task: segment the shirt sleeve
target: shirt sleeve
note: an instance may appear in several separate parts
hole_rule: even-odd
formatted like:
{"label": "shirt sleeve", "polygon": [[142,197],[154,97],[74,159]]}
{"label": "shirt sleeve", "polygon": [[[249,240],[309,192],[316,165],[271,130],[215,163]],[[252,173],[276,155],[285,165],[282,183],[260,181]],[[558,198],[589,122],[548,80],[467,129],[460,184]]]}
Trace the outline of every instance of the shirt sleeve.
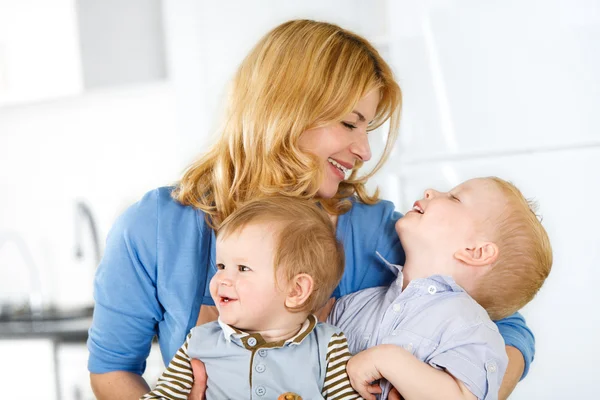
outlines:
{"label": "shirt sleeve", "polygon": [[516,348],[522,353],[525,364],[523,373],[521,379],[525,378],[534,359],[535,353],[535,338],[532,332],[528,327],[524,318],[520,313],[516,313],[501,320],[495,322],[507,346],[511,346]]}
{"label": "shirt sleeve", "polygon": [[328,347],[326,359],[327,364],[326,373],[322,394],[325,400],[352,399],[361,399],[359,395],[352,387],[346,369],[347,363],[351,356],[345,335],[342,332],[332,335]]}
{"label": "shirt sleeve", "polygon": [[506,368],[508,361],[502,338],[494,328],[483,323],[479,323],[459,330],[448,335],[425,361],[434,367],[443,369],[464,383],[471,392],[479,399],[494,400],[498,398],[498,393]]}
{"label": "shirt sleeve", "polygon": [[150,392],[141,397],[140,400],[158,399],[179,400],[187,400],[193,384],[193,374],[190,357],[188,355],[187,351],[191,335],[189,334],[184,344],[177,352],[165,371],[158,380],[156,388]]}
{"label": "shirt sleeve", "polygon": [[91,373],[104,373],[118,370],[131,372],[141,375],[145,368],[145,361],[150,351],[152,340],[156,333],[157,322],[161,320],[163,313],[157,298],[156,284],[158,189],[147,194],[117,219],[108,236],[104,255],[97,271],[94,284],[95,309],[87,343],[89,353],[88,368]]}

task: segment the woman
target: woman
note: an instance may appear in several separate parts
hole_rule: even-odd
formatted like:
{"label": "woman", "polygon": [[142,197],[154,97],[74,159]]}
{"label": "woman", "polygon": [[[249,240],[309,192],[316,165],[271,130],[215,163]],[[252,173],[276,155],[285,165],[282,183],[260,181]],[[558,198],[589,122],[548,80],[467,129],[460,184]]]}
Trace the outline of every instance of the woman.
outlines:
{"label": "woman", "polygon": [[[214,316],[209,306],[213,306],[207,286],[214,272],[214,229],[241,204],[249,199],[276,194],[313,199],[320,202],[336,226],[338,238],[344,243],[347,262],[344,276],[334,295],[338,297],[364,288],[388,284],[394,277],[377,259],[377,251],[392,263],[403,263],[404,254],[393,227],[400,216],[390,202],[378,202],[377,195],[369,196],[364,185],[386,160],[396,139],[402,95],[387,64],[366,40],[333,24],[300,20],[282,24],[266,35],[243,61],[234,79],[219,139],[211,150],[190,167],[175,187],[157,189],[147,194],[118,219],[108,237],[105,254],[98,270],[95,285],[96,306],[88,343],[92,387],[98,399],[135,399],[149,390],[141,376],[153,337],[157,334],[164,361],[168,362],[197,321],[204,322]],[[523,319],[517,316],[498,323],[508,345],[518,346],[510,366],[516,371],[506,386],[510,391],[522,374],[524,353],[528,362],[533,352],[533,341]],[[390,120],[385,151],[373,171],[359,176],[358,172],[363,163],[371,158],[367,133]]]}

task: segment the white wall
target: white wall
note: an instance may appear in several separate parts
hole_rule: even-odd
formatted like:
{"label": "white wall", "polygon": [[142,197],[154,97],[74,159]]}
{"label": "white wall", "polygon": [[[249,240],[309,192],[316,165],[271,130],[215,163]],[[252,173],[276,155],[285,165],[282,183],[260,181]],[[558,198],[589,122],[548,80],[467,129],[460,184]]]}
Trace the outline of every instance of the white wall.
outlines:
{"label": "white wall", "polygon": [[[152,187],[168,184],[176,179],[184,165],[177,162],[173,94],[169,84],[155,84],[90,93],[82,96],[31,105],[0,109],[0,236],[15,234],[25,239],[36,268],[40,271],[45,302],[66,306],[88,305],[92,298],[91,282],[95,267],[90,235],[85,224],[83,230],[85,259],[79,261],[74,258],[75,234],[75,202],[82,199],[89,204],[96,218],[102,247],[107,233],[115,217]],[[30,291],[29,267],[14,242],[7,242],[0,250],[0,298],[22,299]]]}

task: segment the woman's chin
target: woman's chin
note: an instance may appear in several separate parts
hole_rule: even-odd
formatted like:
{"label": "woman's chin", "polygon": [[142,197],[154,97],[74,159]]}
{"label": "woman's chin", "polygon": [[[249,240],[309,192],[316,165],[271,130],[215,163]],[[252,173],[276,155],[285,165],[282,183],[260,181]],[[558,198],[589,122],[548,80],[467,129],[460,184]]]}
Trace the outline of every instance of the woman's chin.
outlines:
{"label": "woman's chin", "polygon": [[320,198],[325,199],[330,199],[334,197],[336,195],[339,188],[339,183],[329,183],[321,186],[318,191],[317,194]]}

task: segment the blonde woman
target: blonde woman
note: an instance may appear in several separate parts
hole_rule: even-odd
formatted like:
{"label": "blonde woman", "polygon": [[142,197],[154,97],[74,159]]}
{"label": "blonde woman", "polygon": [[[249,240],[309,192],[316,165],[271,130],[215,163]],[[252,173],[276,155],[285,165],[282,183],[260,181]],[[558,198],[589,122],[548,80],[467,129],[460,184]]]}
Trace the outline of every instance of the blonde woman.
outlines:
{"label": "blonde woman", "polygon": [[[153,338],[157,336],[165,363],[169,362],[193,326],[216,318],[208,284],[215,272],[215,232],[221,222],[246,201],[264,196],[279,195],[316,200],[328,212],[345,249],[346,266],[341,282],[334,292],[336,298],[365,288],[388,285],[395,276],[376,256],[377,251],[393,264],[402,264],[405,256],[393,226],[400,216],[392,204],[367,193],[364,185],[387,159],[397,135],[402,95],[389,66],[366,40],[335,25],[307,20],[295,20],[280,25],[263,37],[242,63],[233,80],[227,109],[217,143],[189,169],[175,186],[153,190],[132,206],[116,221],[108,237],[105,254],[99,267],[95,283],[96,307],[88,341],[90,355],[88,367],[94,392],[99,400],[137,399],[150,389],[141,377]],[[502,392],[510,393],[533,357],[533,337],[519,314],[497,323],[507,345],[510,361]],[[367,134],[387,121],[389,125],[384,153],[372,171],[364,172],[359,168],[372,157]]]}

